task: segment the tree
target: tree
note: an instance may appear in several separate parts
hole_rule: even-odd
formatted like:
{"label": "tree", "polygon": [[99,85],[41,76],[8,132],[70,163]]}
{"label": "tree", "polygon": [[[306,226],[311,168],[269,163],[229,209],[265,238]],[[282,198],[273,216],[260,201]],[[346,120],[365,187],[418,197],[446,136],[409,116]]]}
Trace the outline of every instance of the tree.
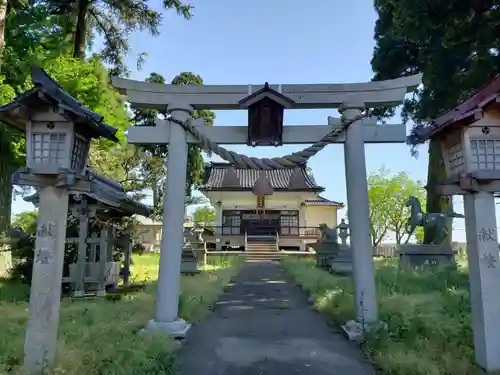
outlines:
{"label": "tree", "polygon": [[409,208],[406,206],[406,202],[409,196],[416,196],[424,207],[425,203],[425,189],[422,183],[418,181],[413,181],[406,172],[399,172],[389,179],[388,187],[390,191],[390,195],[387,214],[388,215],[389,231],[395,235],[396,243],[400,244],[406,235],[406,224],[410,214]]}
{"label": "tree", "polygon": [[197,208],[193,213],[193,220],[195,224],[204,223],[208,223],[215,222],[216,218],[216,213],[213,207],[207,205]]}
{"label": "tree", "polygon": [[[163,205],[164,193],[163,189],[166,172],[164,162],[168,156],[168,149],[167,145],[144,146],[145,153],[150,156],[142,165],[142,174],[148,181],[153,192],[153,198],[155,209],[155,217],[163,217]],[[202,153],[199,147],[194,145],[189,145],[186,186],[186,196],[196,199],[192,195],[192,189],[198,187],[203,181],[204,167],[204,161]],[[145,109],[133,108],[135,126],[150,126],[154,125],[157,118],[166,116],[166,113],[151,109]],[[199,85],[203,84],[203,80],[199,75],[189,72],[182,72],[173,79],[171,83],[177,85]],[[212,125],[215,118],[215,113],[209,110],[200,110],[193,113],[194,118],[204,118],[206,125]],[[166,82],[164,77],[157,73],[152,73],[145,81],[151,83],[159,83],[163,84]],[[195,204],[199,203],[186,202],[186,205]]]}
{"label": "tree", "polygon": [[36,219],[38,215],[38,211],[25,211],[15,215],[12,225],[13,228],[18,228],[23,231],[33,231],[36,227]]}
{"label": "tree", "polygon": [[418,181],[413,181],[406,172],[401,172],[391,175],[389,170],[382,168],[376,173],[368,175],[368,196],[370,207],[370,212],[372,243],[374,247],[378,246],[389,234],[393,234],[398,244],[402,242],[406,234],[406,223],[410,215],[409,208],[405,205],[409,196],[416,196],[423,203],[425,196],[425,190],[422,184]]}
{"label": "tree", "polygon": [[368,195],[370,218],[370,229],[372,242],[372,246],[376,247],[387,237],[389,228],[389,219],[387,213],[389,205],[390,195],[390,185],[386,176],[388,171],[382,168],[378,173],[374,173],[369,175],[367,180],[368,184]]}
{"label": "tree", "polygon": [[[378,14],[375,30],[376,45],[371,63],[375,73],[374,80],[385,80],[423,72],[423,85],[412,98],[405,101],[402,116],[405,121],[410,119],[418,126],[431,120],[444,111],[452,108],[486,84],[500,72],[500,9],[496,0],[481,0],[474,2],[455,0],[445,2],[400,0],[375,0],[375,8]],[[428,186],[426,212],[452,212],[451,199],[439,196],[431,187],[444,177],[444,163],[440,148],[434,140],[429,145]],[[384,117],[394,114],[394,108],[383,108],[374,112],[379,116]],[[435,234],[427,231],[424,242],[429,243]]]}
{"label": "tree", "polygon": [[[26,85],[26,76],[29,71],[30,64],[36,61],[42,61],[50,56],[54,56],[54,51],[62,51],[64,44],[61,37],[61,29],[57,27],[55,19],[48,14],[47,7],[30,1],[30,7],[24,7],[25,1],[16,0],[4,1],[0,2],[0,61],[1,65],[0,80],[0,105],[10,102],[16,95],[30,87]],[[6,230],[10,223],[12,192],[11,176],[14,171],[24,164],[24,136],[0,123],[0,152],[2,156],[0,160],[0,234]]]}
{"label": "tree", "polygon": [[[124,56],[129,50],[128,40],[131,32],[147,30],[153,36],[159,35],[158,27],[160,26],[162,18],[161,12],[154,9],[145,0],[49,0],[52,6],[52,13],[66,16],[74,30],[73,39],[73,58],[85,59],[85,53],[96,35],[101,35],[104,39],[104,47],[100,54],[104,62],[108,63],[117,68],[113,73],[123,73],[125,67]],[[183,4],[180,0],[163,0],[164,9],[173,9],[187,20],[191,18],[192,6]]]}

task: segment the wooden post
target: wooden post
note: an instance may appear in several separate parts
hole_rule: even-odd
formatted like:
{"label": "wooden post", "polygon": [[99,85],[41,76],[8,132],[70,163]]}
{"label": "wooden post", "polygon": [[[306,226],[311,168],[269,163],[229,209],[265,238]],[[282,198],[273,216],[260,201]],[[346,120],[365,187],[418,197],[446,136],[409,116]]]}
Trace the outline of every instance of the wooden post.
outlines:
{"label": "wooden post", "polygon": [[87,253],[87,243],[89,224],[88,206],[86,197],[82,197],[81,202],[78,208],[79,220],[79,239],[78,244],[77,267],[78,268],[77,277],[75,284],[74,296],[79,297],[83,297],[85,294],[85,277],[86,273]]}
{"label": "wooden post", "polygon": [[98,296],[106,296],[106,276],[107,258],[106,251],[107,253],[108,230],[108,224],[102,224],[100,233],[99,250],[99,257],[98,268],[99,270],[98,275],[99,281],[97,293]]}
{"label": "wooden post", "polygon": [[127,242],[124,255],[124,269],[123,282],[126,287],[130,284],[130,270],[131,262],[132,242],[132,237],[128,236]]}
{"label": "wooden post", "polygon": [[52,367],[54,363],[57,342],[57,338],[63,269],[68,207],[68,190],[50,186],[40,187],[40,207],[38,216],[32,279],[30,292],[29,315],[24,347],[24,370],[28,373],[39,373]]}
{"label": "wooden post", "polygon": [[90,241],[88,241],[90,250],[89,253],[88,262],[95,263],[96,261],[97,248],[99,244],[100,240],[99,235],[98,237],[97,233],[93,232],[90,236]]}

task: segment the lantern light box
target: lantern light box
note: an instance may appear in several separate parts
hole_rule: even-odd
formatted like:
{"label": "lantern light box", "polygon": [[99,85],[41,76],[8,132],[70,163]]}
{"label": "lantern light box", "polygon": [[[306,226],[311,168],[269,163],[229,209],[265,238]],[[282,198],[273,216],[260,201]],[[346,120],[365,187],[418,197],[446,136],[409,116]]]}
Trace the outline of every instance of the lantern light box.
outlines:
{"label": "lantern light box", "polygon": [[49,76],[39,66],[32,69],[32,79],[35,87],[31,90],[14,99],[10,104],[0,107],[0,117],[6,123],[26,133],[26,165],[33,174],[58,174],[64,170],[72,171],[81,174],[85,172],[91,139],[101,137],[117,142],[116,129],[103,122],[103,117],[85,108],[74,98],[67,93]]}
{"label": "lantern light box", "polygon": [[440,144],[445,164],[447,181],[458,181],[464,176],[470,176],[477,180],[500,180],[500,94],[494,93],[486,97],[463,103],[468,105],[463,109],[460,106],[438,118],[429,126],[415,132],[420,139],[437,139]]}

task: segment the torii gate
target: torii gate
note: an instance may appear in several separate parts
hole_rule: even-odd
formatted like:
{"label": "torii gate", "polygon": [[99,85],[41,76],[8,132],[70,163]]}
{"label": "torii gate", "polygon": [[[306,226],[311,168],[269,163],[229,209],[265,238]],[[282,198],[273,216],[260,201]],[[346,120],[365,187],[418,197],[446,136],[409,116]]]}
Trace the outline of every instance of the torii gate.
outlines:
{"label": "torii gate", "polygon": [[[167,110],[169,117],[165,120],[157,120],[154,127],[129,127],[128,132],[128,142],[134,144],[168,144],[166,194],[165,198],[159,274],[155,318],[148,323],[148,329],[161,331],[176,337],[184,337],[191,325],[178,317],[178,308],[180,273],[188,147],[189,143],[199,144],[239,167],[258,169],[288,168],[306,160],[330,143],[344,143],[345,163],[349,222],[352,233],[351,244],[353,255],[353,273],[355,286],[356,324],[346,325],[358,331],[364,329],[363,324],[378,324],[378,316],[371,242],[364,143],[404,143],[406,139],[406,129],[404,125],[379,125],[364,116],[367,109],[384,106],[393,106],[401,104],[406,94],[414,90],[421,82],[421,75],[416,75],[387,81],[349,84],[316,84],[260,85],[216,85],[184,86],[149,83],[113,77],[112,82],[134,107]],[[301,144],[314,143],[308,149],[283,158],[265,159],[250,158],[230,152],[217,145],[224,144],[249,144],[249,126],[219,126],[205,127],[202,119],[194,120],[192,116],[194,110],[205,109],[222,110],[241,109],[244,101],[256,102],[248,99],[267,90],[270,98],[288,109],[337,108],[343,119],[328,117],[328,125],[284,126],[279,137],[283,144]]]}

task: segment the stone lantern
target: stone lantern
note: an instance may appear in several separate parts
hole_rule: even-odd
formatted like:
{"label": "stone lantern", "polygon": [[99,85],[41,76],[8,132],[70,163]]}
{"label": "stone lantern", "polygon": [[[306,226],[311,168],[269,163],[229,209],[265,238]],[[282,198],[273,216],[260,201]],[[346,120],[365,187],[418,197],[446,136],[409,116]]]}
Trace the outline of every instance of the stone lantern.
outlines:
{"label": "stone lantern", "polygon": [[84,174],[86,166],[91,138],[105,137],[115,142],[119,141],[115,135],[117,130],[103,122],[103,117],[85,108],[77,101],[67,93],[40,68],[32,68],[32,80],[35,86],[32,90],[18,97],[11,103],[0,108],[2,120],[26,134],[26,164],[30,173],[42,175],[52,175],[67,171],[79,174]]}
{"label": "stone lantern", "polygon": [[[487,90],[483,95],[478,94],[454,110],[447,113],[435,120],[431,125],[416,130],[412,136],[422,140],[435,139],[439,141],[444,160],[446,172],[446,183],[459,183],[463,190],[470,191],[476,190],[478,184],[484,185],[500,179],[500,94]],[[498,87],[500,90],[500,83],[496,83]]]}
{"label": "stone lantern", "polygon": [[115,134],[117,130],[103,122],[103,117],[85,108],[40,68],[34,67],[31,73],[34,88],[16,98],[10,103],[0,107],[0,121],[26,134],[27,155],[26,168],[21,168],[13,174],[13,184],[36,187],[39,195],[37,225],[29,308],[29,317],[24,350],[24,370],[28,373],[40,373],[54,364],[57,336],[68,210],[70,190],[81,190],[85,193],[89,188],[91,179],[86,169],[90,139],[101,137],[117,142]]}
{"label": "stone lantern", "polygon": [[500,282],[500,270],[497,226],[494,195],[500,192],[500,77],[457,107],[437,118],[430,125],[416,129],[409,137],[413,144],[436,139],[442,148],[446,170],[446,178],[430,188],[445,196],[463,195],[468,256],[470,293],[476,362],[487,371],[500,371],[500,326],[497,321],[500,314],[500,300],[498,296],[498,286]]}

